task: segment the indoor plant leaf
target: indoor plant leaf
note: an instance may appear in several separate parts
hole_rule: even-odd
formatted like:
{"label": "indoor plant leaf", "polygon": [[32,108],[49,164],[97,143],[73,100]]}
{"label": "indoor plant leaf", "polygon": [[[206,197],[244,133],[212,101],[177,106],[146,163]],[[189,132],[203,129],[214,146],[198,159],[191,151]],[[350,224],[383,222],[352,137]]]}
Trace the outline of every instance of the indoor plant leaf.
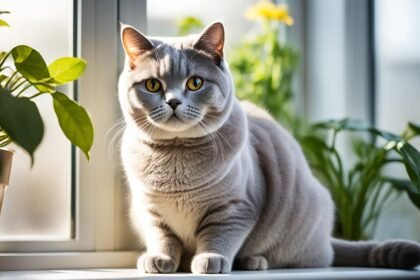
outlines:
{"label": "indoor plant leaf", "polygon": [[420,152],[410,144],[406,142],[401,142],[401,144],[397,146],[397,149],[400,153],[403,159],[406,170],[411,180],[418,190],[420,193]]}
{"label": "indoor plant leaf", "polygon": [[5,21],[0,19],[0,27],[3,26],[10,27],[10,25]]}
{"label": "indoor plant leaf", "polygon": [[420,193],[413,184],[413,183],[408,180],[398,179],[394,178],[384,177],[383,180],[391,184],[392,186],[400,191],[405,191],[415,206],[420,210]]}
{"label": "indoor plant leaf", "polygon": [[7,76],[2,74],[1,74],[0,75],[0,83],[4,80],[10,77]]}
{"label": "indoor plant leaf", "polygon": [[47,81],[50,77],[49,71],[47,66],[45,62],[40,53],[30,47],[24,45],[20,45],[12,49],[11,51],[15,66],[18,72],[21,74],[30,82],[41,92],[54,92],[54,86],[47,83]]}
{"label": "indoor plant leaf", "polygon": [[416,135],[420,135],[420,125],[417,125],[411,122],[409,122],[408,125],[410,129],[414,132],[415,132]]}
{"label": "indoor plant leaf", "polygon": [[9,54],[8,53],[4,51],[0,51],[0,60],[1,62],[4,58],[5,57]]}
{"label": "indoor plant leaf", "polygon": [[24,97],[16,97],[6,90],[3,89],[0,95],[0,126],[10,137],[13,141],[24,149],[30,154],[33,162],[33,153],[40,143],[42,139],[44,131],[44,128],[42,120],[36,104],[28,98]]}
{"label": "indoor plant leaf", "polygon": [[89,152],[91,147],[93,143],[94,131],[92,123],[88,114],[84,108],[74,101],[69,98],[63,93],[59,92],[52,93],[54,109],[58,119],[61,128],[63,132],[66,136],[71,142],[82,150],[89,160]]}
{"label": "indoor plant leaf", "polygon": [[406,129],[403,134],[403,138],[406,140],[408,140],[415,137],[420,135],[420,125],[419,125],[409,122]]}
{"label": "indoor plant leaf", "polygon": [[58,59],[49,65],[48,68],[52,81],[58,85],[64,84],[68,82],[73,81],[79,78],[83,73],[85,69],[86,65],[86,61],[82,59],[78,58],[70,57],[64,57],[59,59]]}

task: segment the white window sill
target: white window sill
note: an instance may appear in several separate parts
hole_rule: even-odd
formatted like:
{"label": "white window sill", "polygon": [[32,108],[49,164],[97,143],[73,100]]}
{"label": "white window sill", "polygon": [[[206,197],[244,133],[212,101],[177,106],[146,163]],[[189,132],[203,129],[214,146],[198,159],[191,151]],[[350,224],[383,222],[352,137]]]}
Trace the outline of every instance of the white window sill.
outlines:
{"label": "white window sill", "polygon": [[363,268],[328,268],[324,269],[293,269],[273,270],[258,272],[245,272],[239,271],[224,275],[196,275],[179,273],[175,274],[154,274],[140,274],[134,269],[97,269],[75,270],[45,270],[23,271],[9,271],[1,272],[0,277],[1,280],[26,280],[55,279],[60,280],[64,279],[68,280],[89,279],[95,280],[104,279],[118,279],[122,280],[129,279],[172,279],[176,278],[181,279],[208,279],[223,278],[247,280],[248,279],[314,279],[367,279],[420,279],[420,271],[410,271],[387,269]]}

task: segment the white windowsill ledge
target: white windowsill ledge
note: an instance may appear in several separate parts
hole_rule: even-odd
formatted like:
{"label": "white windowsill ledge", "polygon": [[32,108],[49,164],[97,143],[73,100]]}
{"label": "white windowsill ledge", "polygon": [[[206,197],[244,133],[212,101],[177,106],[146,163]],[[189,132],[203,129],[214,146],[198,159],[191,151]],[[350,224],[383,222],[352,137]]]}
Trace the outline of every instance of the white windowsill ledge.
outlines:
{"label": "white windowsill ledge", "polygon": [[291,279],[295,280],[300,279],[344,279],[348,280],[353,279],[379,279],[383,280],[388,279],[420,279],[420,271],[410,271],[387,269],[363,268],[328,268],[324,269],[294,269],[272,270],[257,272],[251,272],[235,271],[230,274],[220,275],[196,275],[180,273],[162,275],[164,274],[140,274],[134,269],[94,269],[72,270],[44,270],[22,271],[6,271],[0,272],[0,280],[35,280],[46,279],[69,280],[90,279],[95,280],[104,279],[118,279],[122,280],[137,279],[209,279],[222,278],[247,280],[248,279]]}

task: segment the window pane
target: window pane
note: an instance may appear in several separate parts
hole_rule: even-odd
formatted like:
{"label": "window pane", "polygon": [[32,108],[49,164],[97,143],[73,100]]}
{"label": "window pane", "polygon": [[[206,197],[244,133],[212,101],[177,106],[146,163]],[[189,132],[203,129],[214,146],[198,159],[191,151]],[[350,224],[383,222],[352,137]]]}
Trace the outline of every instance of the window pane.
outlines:
{"label": "window pane", "polygon": [[242,39],[243,35],[248,32],[253,25],[252,22],[245,20],[244,15],[246,8],[255,2],[255,0],[234,1],[216,0],[180,0],[176,1],[160,0],[147,1],[148,29],[148,34],[154,36],[173,36],[177,35],[177,21],[187,16],[194,16],[201,19],[206,25],[216,20],[222,20],[225,25],[226,31],[226,36],[227,48],[233,47],[236,42]]}
{"label": "window pane", "polygon": [[[71,146],[61,132],[52,107],[52,101],[50,96],[42,96],[36,102],[43,118],[45,129],[44,139],[35,154],[35,164],[31,169],[29,156],[19,147],[11,146],[16,152],[13,164],[10,186],[7,190],[3,207],[0,217],[0,240],[54,240],[69,239],[71,235]],[[2,17],[11,25],[11,28],[0,28],[0,50],[9,50],[17,45],[24,44],[32,47],[41,53],[48,64],[57,58],[65,56],[72,56],[73,20],[73,0],[39,0],[35,1],[27,0],[7,0],[1,2],[0,9],[12,12]],[[70,92],[70,87],[64,87],[63,92]]]}
{"label": "window pane", "polygon": [[[420,2],[415,0],[383,0],[375,2],[376,32],[377,74],[376,113],[376,122],[379,127],[396,133],[402,133],[408,120],[420,124],[420,112],[419,108],[420,100],[420,35],[419,31],[420,21],[418,14],[420,7]],[[378,225],[377,238],[381,239],[388,238],[407,238],[420,241],[420,211],[415,208],[404,194],[400,199],[385,211]],[[390,172],[397,176],[405,177],[405,170],[401,168],[391,168]],[[416,147],[420,149],[420,141],[413,141]]]}

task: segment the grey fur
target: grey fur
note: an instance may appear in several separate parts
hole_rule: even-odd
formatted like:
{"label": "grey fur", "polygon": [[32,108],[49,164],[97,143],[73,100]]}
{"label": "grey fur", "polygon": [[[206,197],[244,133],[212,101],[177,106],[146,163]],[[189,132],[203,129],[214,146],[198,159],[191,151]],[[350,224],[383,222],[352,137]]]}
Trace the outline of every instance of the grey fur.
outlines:
{"label": "grey fur", "polygon": [[[123,45],[127,53],[126,66],[120,78],[119,91],[120,102],[127,125],[122,142],[122,160],[131,190],[131,218],[134,228],[145,242],[147,250],[138,260],[138,270],[153,273],[166,273],[188,268],[195,273],[227,273],[234,266],[239,269],[257,270],[286,267],[325,267],[332,264],[335,250],[335,265],[349,265],[411,268],[420,263],[418,243],[404,241],[391,241],[383,243],[352,243],[331,239],[334,206],[328,191],[314,178],[299,146],[290,134],[274,121],[267,112],[250,103],[241,103],[236,99],[231,75],[227,64],[223,57],[223,25],[217,22],[206,29],[201,35],[178,38],[148,38],[128,25],[122,28]],[[184,86],[190,76],[201,76],[205,82],[202,89],[191,93]],[[164,86],[161,92],[152,94],[144,88],[144,79],[158,78]],[[182,101],[175,111],[166,103],[169,95]],[[133,44],[139,46],[139,50],[133,50]]]}

